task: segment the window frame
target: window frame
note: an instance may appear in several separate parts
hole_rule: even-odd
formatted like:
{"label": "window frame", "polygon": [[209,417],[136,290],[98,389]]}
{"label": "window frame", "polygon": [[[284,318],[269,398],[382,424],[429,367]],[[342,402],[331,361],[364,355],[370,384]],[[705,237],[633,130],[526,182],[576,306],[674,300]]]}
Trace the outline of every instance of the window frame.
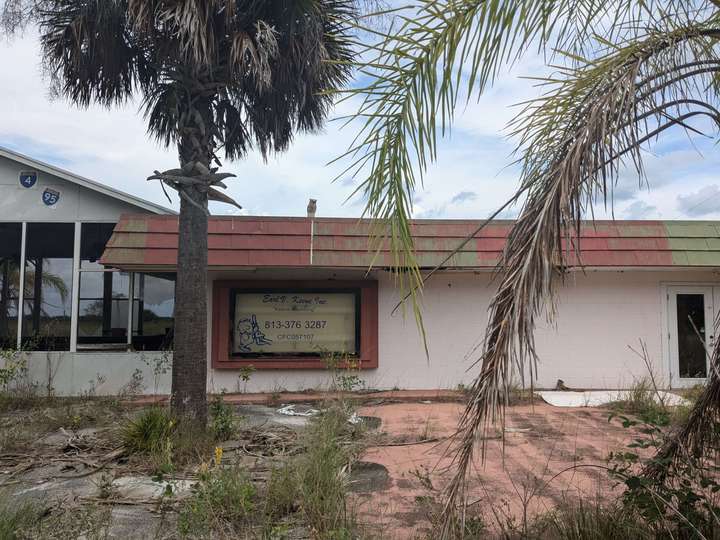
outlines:
{"label": "window frame", "polygon": [[[4,309],[9,309],[14,299],[15,303],[16,313],[15,322],[15,334],[14,339],[17,345],[20,341],[21,337],[21,328],[23,321],[23,305],[24,299],[23,295],[24,283],[24,244],[25,226],[24,222],[12,221],[3,221],[2,224],[19,226],[18,265],[18,285],[19,289],[16,297],[8,296],[4,299],[10,303],[5,305]],[[0,295],[3,295],[9,287],[3,278],[0,282]],[[8,346],[13,342],[9,335],[7,340],[3,346]],[[2,259],[0,259],[0,273],[4,271],[3,266]],[[0,298],[0,308],[2,305],[2,298]]]}
{"label": "window frame", "polygon": [[356,340],[359,333],[359,353],[350,358],[361,369],[373,369],[378,367],[378,291],[377,282],[373,280],[349,281],[342,280],[332,281],[301,281],[259,280],[231,281],[219,280],[213,282],[212,309],[211,360],[213,369],[237,369],[251,365],[257,370],[272,369],[327,369],[326,364],[318,354],[290,354],[278,353],[270,355],[233,355],[231,346],[232,334],[231,314],[234,309],[234,292],[340,292],[357,291],[360,299],[359,315],[356,319]]}
{"label": "window frame", "polygon": [[[230,296],[229,302],[230,308],[230,321],[235,321],[235,315],[236,303],[234,299],[237,294],[250,293],[288,294],[297,293],[307,293],[311,294],[324,293],[353,294],[355,299],[354,309],[355,315],[355,353],[346,355],[353,359],[360,358],[362,353],[362,326],[361,322],[362,316],[362,293],[360,287],[349,287],[342,289],[312,288],[299,290],[295,288],[269,288],[263,289],[249,288],[231,288],[229,292]],[[250,359],[263,360],[277,358],[285,358],[289,356],[300,358],[321,358],[322,354],[318,352],[301,352],[293,354],[280,352],[276,353],[235,353],[232,349],[233,331],[230,334],[231,342],[229,353],[232,358],[241,360]],[[338,351],[331,351],[331,353],[342,354]]]}
{"label": "window frame", "polygon": [[[48,352],[67,353],[77,353],[102,351],[123,352],[134,352],[133,338],[137,336],[133,330],[135,315],[135,278],[143,273],[127,272],[129,277],[127,296],[128,310],[127,338],[125,343],[120,342],[114,343],[78,343],[78,329],[80,313],[80,281],[82,273],[91,273],[124,272],[120,269],[104,267],[82,268],[81,252],[82,240],[82,225],[87,224],[109,224],[116,225],[116,221],[93,220],[87,221],[68,221],[64,220],[56,221],[41,220],[37,221],[8,221],[0,220],[1,223],[17,223],[21,225],[21,232],[18,305],[20,309],[17,325],[17,339],[15,345],[18,350],[23,349],[23,316],[26,299],[25,291],[28,230],[28,226],[34,224],[64,224],[73,225],[72,289],[71,293],[70,336],[68,349],[50,351],[38,349],[29,352],[44,353]],[[142,349],[148,352],[162,349]],[[138,313],[138,317],[142,318],[142,313]]]}
{"label": "window frame", "polygon": [[[28,226],[37,225],[73,225],[72,267],[71,272],[70,313],[70,334],[68,340],[68,349],[33,349],[28,352],[50,352],[57,353],[74,352],[74,340],[73,335],[77,327],[77,309],[76,296],[78,291],[76,266],[78,262],[79,246],[80,222],[63,220],[57,221],[41,220],[37,221],[21,221],[22,226],[21,243],[21,260],[19,282],[20,287],[19,302],[21,318],[18,322],[18,330],[16,348],[21,351],[24,347],[25,303],[28,299],[25,294],[25,286],[27,270],[27,260]],[[35,302],[35,292],[31,299]]]}
{"label": "window frame", "polygon": [[74,335],[75,352],[88,352],[102,350],[109,350],[113,351],[124,350],[132,350],[132,344],[134,317],[134,288],[135,272],[127,272],[128,276],[128,286],[127,297],[121,300],[128,302],[128,312],[126,338],[124,343],[120,341],[114,342],[103,343],[99,341],[95,343],[91,342],[83,343],[79,343],[78,336],[80,313],[80,301],[88,299],[80,297],[80,286],[83,273],[102,273],[103,277],[107,273],[120,273],[122,270],[111,268],[93,268],[81,269],[81,260],[78,260],[78,294],[73,300],[78,313],[77,320],[71,330]]}

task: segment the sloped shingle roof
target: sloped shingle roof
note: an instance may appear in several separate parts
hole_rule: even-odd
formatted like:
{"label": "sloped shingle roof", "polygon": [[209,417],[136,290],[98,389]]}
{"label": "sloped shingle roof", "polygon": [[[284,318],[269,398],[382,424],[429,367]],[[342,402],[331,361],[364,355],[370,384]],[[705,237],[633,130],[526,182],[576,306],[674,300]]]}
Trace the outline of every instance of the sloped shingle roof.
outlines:
{"label": "sloped shingle roof", "polygon": [[[311,260],[311,222],[308,218],[286,217],[210,217],[208,265],[212,269],[251,267],[311,267],[366,268],[373,262],[376,267],[390,266],[393,257],[385,248],[377,256],[368,250],[369,222],[350,218],[315,218]],[[589,267],[720,267],[720,222],[696,221],[596,221],[583,227],[580,242],[582,265]],[[174,216],[125,215],[120,220],[102,258],[103,264],[129,269],[150,268],[170,269],[175,267],[177,255],[178,218]],[[415,220],[412,225],[419,265],[428,268],[437,265],[480,224],[477,220]],[[447,268],[490,269],[497,264],[512,224],[510,220],[490,224],[446,264]],[[568,266],[576,266],[577,262],[571,254]]]}

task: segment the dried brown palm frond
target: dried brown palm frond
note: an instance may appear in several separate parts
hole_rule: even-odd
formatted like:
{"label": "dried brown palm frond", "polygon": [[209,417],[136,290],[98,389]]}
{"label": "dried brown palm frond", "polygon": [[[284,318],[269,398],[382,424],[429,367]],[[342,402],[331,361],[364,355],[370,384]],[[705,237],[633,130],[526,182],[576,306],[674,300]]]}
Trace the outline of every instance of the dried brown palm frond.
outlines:
{"label": "dried brown palm frond", "polygon": [[500,266],[500,286],[492,301],[479,374],[472,387],[470,400],[460,422],[454,455],[457,471],[448,487],[445,511],[445,538],[463,496],[477,438],[494,422],[503,422],[512,376],[528,377],[533,386],[536,357],[534,334],[537,316],[554,316],[553,294],[565,268],[581,264],[580,232],[584,215],[592,212],[593,201],[611,199],[613,186],[622,165],[632,166],[643,181],[642,145],[669,128],[678,125],[692,132],[697,131],[687,123],[692,118],[703,115],[720,128],[714,77],[720,70],[720,57],[716,48],[720,22],[713,17],[701,23],[690,23],[668,29],[653,28],[632,42],[612,47],[604,56],[563,72],[549,93],[528,105],[515,124],[522,152],[522,189],[528,193],[522,211],[509,236]]}

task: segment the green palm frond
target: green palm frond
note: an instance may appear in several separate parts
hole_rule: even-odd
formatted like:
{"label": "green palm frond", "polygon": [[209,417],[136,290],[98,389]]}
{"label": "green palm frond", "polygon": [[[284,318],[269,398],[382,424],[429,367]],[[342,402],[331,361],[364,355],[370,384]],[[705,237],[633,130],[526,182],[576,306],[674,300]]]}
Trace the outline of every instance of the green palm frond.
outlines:
{"label": "green palm frond", "polygon": [[594,22],[599,20],[619,34],[623,26],[652,9],[656,1],[638,2],[587,0],[526,0],[504,1],[467,0],[421,0],[401,9],[389,11],[394,23],[385,31],[358,25],[364,33],[375,38],[362,52],[363,61],[354,63],[366,84],[346,91],[344,99],[362,98],[358,111],[347,119],[360,122],[358,133],[350,148],[340,159],[348,166],[339,176],[350,175],[361,180],[354,195],[362,196],[366,203],[364,214],[375,220],[370,248],[377,252],[387,242],[395,255],[392,264],[397,270],[399,288],[412,300],[416,318],[423,332],[419,296],[424,278],[415,258],[410,221],[413,209],[413,193],[422,182],[428,165],[437,158],[438,142],[450,128],[459,100],[482,92],[508,63],[512,63],[527,49],[563,45],[574,51],[582,51]]}
{"label": "green palm frond", "polygon": [[438,142],[451,126],[454,111],[461,99],[481,94],[501,70],[526,50],[537,48],[562,65],[551,79],[545,80],[546,95],[527,104],[509,130],[520,142],[521,184],[514,198],[524,199],[520,217],[512,231],[500,267],[499,289],[493,300],[481,359],[481,369],[459,429],[454,457],[459,471],[449,486],[443,534],[447,535],[463,492],[477,434],[493,422],[502,419],[512,373],[532,375],[535,352],[533,337],[536,319],[546,308],[553,314],[552,293],[565,265],[578,263],[580,221],[598,199],[612,206],[612,189],[621,166],[630,165],[644,178],[641,147],[674,125],[693,132],[692,120],[702,116],[717,124],[716,2],[709,0],[664,0],[442,1],[420,1],[395,17],[395,24],[385,33],[374,31],[379,43],[368,46],[360,70],[369,82],[350,92],[350,97],[362,96],[361,106],[351,120],[360,121],[359,136],[343,157],[351,162],[346,172],[361,178],[358,190],[367,200],[365,214],[377,219],[375,246],[386,240],[395,254],[394,263],[405,276],[417,315],[417,299],[424,277],[414,258],[411,224],[412,195],[438,151]]}

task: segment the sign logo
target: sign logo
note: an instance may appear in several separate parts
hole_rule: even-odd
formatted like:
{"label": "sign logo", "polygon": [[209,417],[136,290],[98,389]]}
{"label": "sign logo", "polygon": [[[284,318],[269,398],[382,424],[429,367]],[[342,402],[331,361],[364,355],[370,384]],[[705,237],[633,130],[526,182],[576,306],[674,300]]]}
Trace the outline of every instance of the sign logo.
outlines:
{"label": "sign logo", "polygon": [[19,181],[22,186],[26,188],[32,188],[36,184],[37,180],[37,173],[33,171],[21,171],[19,174]]}
{"label": "sign logo", "polygon": [[42,195],[42,199],[45,205],[50,206],[54,206],[60,199],[60,192],[49,188],[46,188]]}

